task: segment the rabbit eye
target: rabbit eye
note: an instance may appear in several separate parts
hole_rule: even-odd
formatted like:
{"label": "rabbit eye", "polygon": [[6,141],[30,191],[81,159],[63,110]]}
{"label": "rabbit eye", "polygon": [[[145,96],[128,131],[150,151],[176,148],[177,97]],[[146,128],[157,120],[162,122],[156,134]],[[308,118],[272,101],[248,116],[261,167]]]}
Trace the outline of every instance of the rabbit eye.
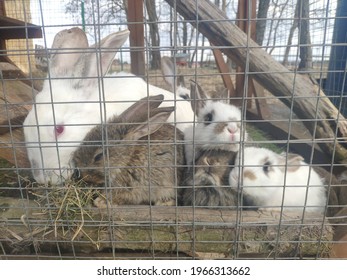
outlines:
{"label": "rabbit eye", "polygon": [[54,129],[55,129],[55,133],[56,137],[60,136],[64,131],[64,129],[65,129],[63,125],[56,125]]}
{"label": "rabbit eye", "polygon": [[103,152],[99,153],[94,157],[94,162],[96,162],[100,161],[103,157]]}
{"label": "rabbit eye", "polygon": [[266,161],[263,166],[263,169],[264,173],[267,173],[265,174],[269,173],[271,164],[269,161]]}
{"label": "rabbit eye", "polygon": [[213,114],[211,113],[209,113],[205,115],[204,120],[206,123],[207,126],[211,121],[212,123],[213,118]]}

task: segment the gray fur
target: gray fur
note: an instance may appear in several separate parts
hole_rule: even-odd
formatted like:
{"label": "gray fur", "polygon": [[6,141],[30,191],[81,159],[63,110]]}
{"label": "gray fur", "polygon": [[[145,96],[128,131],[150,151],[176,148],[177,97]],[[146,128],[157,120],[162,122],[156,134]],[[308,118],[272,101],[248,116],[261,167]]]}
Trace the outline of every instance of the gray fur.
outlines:
{"label": "gray fur", "polygon": [[184,163],[183,134],[172,125],[164,123],[174,109],[173,107],[154,108],[159,106],[158,96],[148,98],[154,106],[148,106],[147,98],[140,100],[120,115],[111,119],[106,125],[98,125],[87,134],[82,144],[74,154],[72,162],[79,171],[82,179],[92,184],[105,186],[107,191],[105,195],[108,202],[114,205],[127,204],[171,204],[176,198],[175,186],[179,184],[182,178],[182,167]]}
{"label": "gray fur", "polygon": [[230,172],[234,164],[236,154],[234,152],[218,150],[214,151],[204,151],[195,162],[195,167],[190,170],[185,181],[184,185],[191,186],[183,189],[181,198],[183,206],[188,206],[192,205],[199,206],[237,206],[236,190],[233,190],[229,185],[228,180]]}

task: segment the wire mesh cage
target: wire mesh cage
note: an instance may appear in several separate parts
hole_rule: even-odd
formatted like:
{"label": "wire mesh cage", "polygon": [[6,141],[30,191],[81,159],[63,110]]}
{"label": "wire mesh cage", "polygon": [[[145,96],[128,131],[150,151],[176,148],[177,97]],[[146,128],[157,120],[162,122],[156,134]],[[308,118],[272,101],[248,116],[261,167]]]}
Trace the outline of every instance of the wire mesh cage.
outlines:
{"label": "wire mesh cage", "polygon": [[0,259],[250,259],[310,259],[347,258],[346,208],[347,204],[346,147],[347,124],[345,120],[346,100],[345,80],[346,68],[346,1],[320,0],[235,1],[159,0],[129,1],[111,0],[88,1],[4,0],[0,5],[1,84],[0,169]]}

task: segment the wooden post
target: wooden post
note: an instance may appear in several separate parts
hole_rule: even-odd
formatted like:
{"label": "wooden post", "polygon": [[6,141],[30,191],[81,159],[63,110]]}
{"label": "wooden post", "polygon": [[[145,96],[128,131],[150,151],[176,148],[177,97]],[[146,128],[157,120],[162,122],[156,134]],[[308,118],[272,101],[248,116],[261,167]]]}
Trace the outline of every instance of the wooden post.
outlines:
{"label": "wooden post", "polygon": [[[247,1],[243,0],[239,0],[238,4],[237,21],[237,26],[247,34],[251,31],[250,38],[255,39],[255,21],[251,21],[256,18],[256,0]],[[241,98],[243,95],[243,91],[245,84],[245,64],[243,65],[238,65],[236,69],[236,90],[237,96]],[[252,80],[250,76],[248,79],[248,88],[247,97],[251,97],[254,95],[253,88],[250,84]],[[248,102],[248,106],[249,108],[252,102]],[[249,14],[249,8],[251,8],[251,14]],[[248,21],[250,17],[251,22]]]}
{"label": "wooden post", "polygon": [[[238,7],[237,20],[237,26],[247,34],[249,34],[252,40],[256,41],[256,10],[257,0],[246,1],[244,0],[239,0]],[[253,78],[249,75],[247,83],[248,84],[247,91],[247,95],[248,99],[246,104],[249,111],[252,107],[252,97],[256,97],[263,96],[264,90]],[[236,69],[236,89],[235,91],[238,97],[242,98],[243,94],[243,90],[245,83],[245,65],[238,65]],[[265,99],[256,99],[254,100],[256,107],[256,118],[267,120],[270,115],[268,107]]]}
{"label": "wooden post", "polygon": [[143,77],[145,76],[145,71],[144,48],[144,34],[143,11],[143,1],[135,0],[128,0],[128,13],[127,17],[128,21],[128,27],[130,31],[130,35],[129,40],[130,40],[131,56],[131,72],[135,75]]}
{"label": "wooden post", "polygon": [[[6,44],[4,39],[2,38],[0,38],[0,62],[8,62],[3,58],[6,57],[7,59],[6,52]],[[0,1],[0,16],[6,16],[5,6],[4,1]]]}

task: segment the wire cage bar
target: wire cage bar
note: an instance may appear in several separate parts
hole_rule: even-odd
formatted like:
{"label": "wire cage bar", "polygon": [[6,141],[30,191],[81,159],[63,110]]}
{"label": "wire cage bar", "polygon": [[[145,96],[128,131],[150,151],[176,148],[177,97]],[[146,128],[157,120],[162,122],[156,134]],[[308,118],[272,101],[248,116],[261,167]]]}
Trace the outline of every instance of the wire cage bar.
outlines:
{"label": "wire cage bar", "polygon": [[54,3],[45,0],[5,1],[0,4],[0,56],[1,92],[0,106],[0,259],[292,259],[314,259],[347,258],[346,207],[347,203],[346,150],[347,123],[345,119],[345,56],[338,56],[343,47],[341,22],[346,20],[341,8],[346,1],[323,0],[235,1],[162,0],[126,1],[115,0],[79,1],[66,0]]}

